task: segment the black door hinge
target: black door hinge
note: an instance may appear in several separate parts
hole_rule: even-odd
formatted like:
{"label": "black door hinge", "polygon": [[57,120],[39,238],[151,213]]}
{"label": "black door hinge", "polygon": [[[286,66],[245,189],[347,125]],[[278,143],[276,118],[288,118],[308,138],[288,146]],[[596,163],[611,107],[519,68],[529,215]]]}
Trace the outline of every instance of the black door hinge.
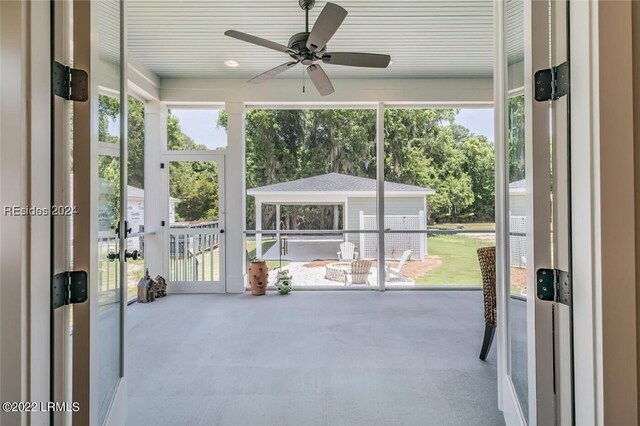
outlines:
{"label": "black door hinge", "polygon": [[69,67],[62,64],[54,60],[52,74],[52,87],[54,95],[61,97],[67,100],[71,100],[75,101],[84,102],[88,100],[88,75],[86,71]]}
{"label": "black door hinge", "polygon": [[160,163],[160,168],[163,169],[165,168],[165,164],[164,163]]}
{"label": "black door hinge", "polygon": [[76,303],[81,303],[87,301],[87,273],[84,271],[67,271],[53,276],[53,294],[51,304],[52,302],[53,309],[63,306]]}
{"label": "black door hinge", "polygon": [[555,269],[546,269],[538,269],[536,275],[536,293],[539,299],[546,301],[552,301],[570,306],[572,305],[571,282],[570,274],[566,271]]}
{"label": "black door hinge", "polygon": [[552,100],[557,100],[570,92],[570,86],[569,65],[567,61],[557,66],[547,69],[537,71],[534,76],[535,88],[535,100],[541,102]]}

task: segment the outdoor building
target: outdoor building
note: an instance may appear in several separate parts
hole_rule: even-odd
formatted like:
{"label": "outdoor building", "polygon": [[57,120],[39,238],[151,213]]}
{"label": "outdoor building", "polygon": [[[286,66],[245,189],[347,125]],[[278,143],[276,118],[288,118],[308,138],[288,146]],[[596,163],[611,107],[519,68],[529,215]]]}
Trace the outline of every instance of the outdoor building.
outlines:
{"label": "outdoor building", "polygon": [[[262,218],[263,206],[274,205],[276,209],[275,230],[287,229],[282,223],[280,212],[283,205],[326,205],[333,206],[334,212],[333,230],[376,230],[376,179],[334,173],[321,175],[249,189],[246,194],[255,198],[256,230],[262,230]],[[427,230],[428,196],[436,193],[432,189],[392,182],[385,182],[385,229],[394,230]],[[375,259],[377,251],[376,243],[364,234],[352,234],[346,233],[341,235],[333,234],[333,238],[321,247],[321,243],[317,242],[312,246],[318,250],[317,256],[307,253],[313,259],[336,258],[339,242],[350,241],[354,243],[364,259]],[[396,238],[385,248],[390,259],[399,259],[405,250],[411,249],[413,259],[423,260],[427,254],[426,239],[417,234],[400,234],[401,238]],[[270,255],[262,253],[261,234],[257,232],[256,257],[270,259],[279,258],[279,245],[274,246]],[[294,243],[295,239],[289,238],[289,252],[296,257]]]}
{"label": "outdoor building", "polygon": [[[145,203],[144,190],[130,185],[127,186],[127,219],[129,228],[134,235],[144,231],[144,213]],[[175,220],[176,205],[181,201],[174,197],[169,197],[169,222],[174,224]],[[131,250],[141,250],[142,246],[143,237],[131,238],[128,241],[128,248]]]}

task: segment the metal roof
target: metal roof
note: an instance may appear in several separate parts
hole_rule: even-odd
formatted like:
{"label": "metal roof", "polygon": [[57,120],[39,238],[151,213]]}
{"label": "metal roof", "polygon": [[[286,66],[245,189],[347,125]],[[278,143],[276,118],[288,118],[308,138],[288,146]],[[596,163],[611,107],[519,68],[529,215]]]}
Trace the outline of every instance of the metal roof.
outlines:
{"label": "metal roof", "polygon": [[[337,173],[329,173],[321,175],[268,185],[247,190],[247,195],[254,195],[280,193],[334,193],[339,192],[356,195],[359,193],[376,193],[376,179],[348,175]],[[410,185],[392,182],[385,182],[384,185],[385,192],[396,193],[404,192],[409,196],[431,195],[436,193],[433,189]]]}

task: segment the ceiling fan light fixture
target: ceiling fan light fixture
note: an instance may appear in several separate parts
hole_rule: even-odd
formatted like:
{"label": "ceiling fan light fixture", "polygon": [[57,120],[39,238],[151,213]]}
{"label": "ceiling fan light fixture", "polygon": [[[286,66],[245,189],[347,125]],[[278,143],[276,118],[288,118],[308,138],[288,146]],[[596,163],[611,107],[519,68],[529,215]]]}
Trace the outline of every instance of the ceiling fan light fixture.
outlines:
{"label": "ceiling fan light fixture", "polygon": [[236,60],[230,59],[224,61],[225,66],[229,67],[230,68],[236,68],[240,65],[239,64]]}

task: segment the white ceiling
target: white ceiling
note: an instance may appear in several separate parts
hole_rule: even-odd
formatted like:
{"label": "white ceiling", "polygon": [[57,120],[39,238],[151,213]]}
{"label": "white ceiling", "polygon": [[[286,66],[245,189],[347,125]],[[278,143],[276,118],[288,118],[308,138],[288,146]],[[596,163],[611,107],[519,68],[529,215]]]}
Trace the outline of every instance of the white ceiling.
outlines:
{"label": "white ceiling", "polygon": [[[130,55],[162,78],[249,78],[290,59],[287,55],[223,36],[224,30],[233,29],[286,44],[291,35],[304,30],[304,12],[299,8],[297,0],[190,0],[186,1],[164,0],[128,0],[128,42]],[[334,0],[350,13],[329,44],[328,51],[356,51],[391,54],[393,65],[387,69],[368,69],[323,65],[331,78],[415,78],[490,77],[492,73],[492,0]],[[522,57],[522,30],[517,27],[522,21],[522,0],[510,0],[508,24],[511,63]],[[279,78],[302,78],[302,66],[283,73]],[[326,2],[319,0],[310,15],[310,27]],[[234,59],[240,63],[239,68],[231,69],[223,65],[226,59]]]}

